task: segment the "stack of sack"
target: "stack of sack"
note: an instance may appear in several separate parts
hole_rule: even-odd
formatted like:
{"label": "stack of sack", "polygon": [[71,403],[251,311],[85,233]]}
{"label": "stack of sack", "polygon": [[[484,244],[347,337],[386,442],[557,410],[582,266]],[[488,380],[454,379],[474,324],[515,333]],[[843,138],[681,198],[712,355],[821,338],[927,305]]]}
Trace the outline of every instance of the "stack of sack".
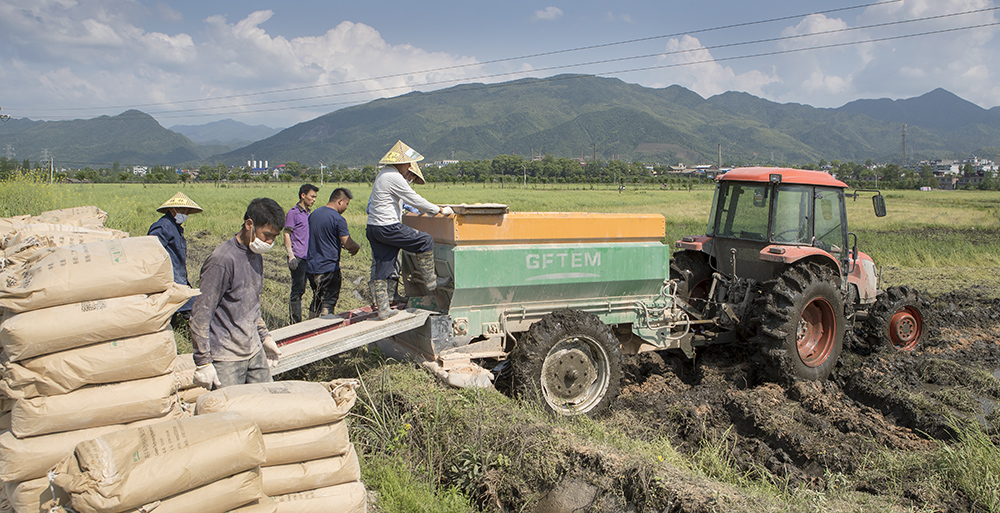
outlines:
{"label": "stack of sack", "polygon": [[54,486],[69,493],[73,510],[82,513],[154,512],[159,513],[226,512],[257,501],[264,498],[259,465],[264,461],[264,448],[260,430],[252,421],[235,412],[221,412],[214,414],[185,418],[138,428],[121,430],[78,444],[72,454],[57,464],[53,479]]}
{"label": "stack of sack", "polygon": [[5,270],[22,264],[34,252],[41,249],[129,237],[128,233],[108,228],[103,225],[107,217],[106,213],[96,207],[76,207],[72,208],[45,212],[37,216],[22,216],[0,219],[0,270]]}
{"label": "stack of sack", "polygon": [[253,511],[275,511],[279,513],[346,513],[365,512],[367,508],[366,490],[360,479],[360,468],[356,451],[350,442],[345,418],[356,399],[357,380],[336,380],[328,382],[283,381],[227,387],[201,395],[196,402],[195,417],[223,412],[236,412],[254,421],[263,434],[265,459],[260,468],[264,492],[271,500],[271,509],[267,509],[267,501],[260,501]]}
{"label": "stack of sack", "polygon": [[[37,245],[17,253],[19,261],[0,272],[0,309],[4,310],[0,331],[0,396],[0,406],[11,411],[0,420],[0,476],[13,509],[19,512],[45,511],[69,503],[61,488],[50,485],[48,471],[82,442],[131,427],[155,424],[185,416],[177,397],[177,379],[172,371],[177,350],[169,323],[172,314],[198,292],[188,287],[174,284],[169,256],[155,237],[122,238],[120,232],[104,229],[105,239],[66,246]],[[3,240],[16,240],[43,222],[76,219],[76,227],[94,230],[82,233],[96,237],[101,233],[102,212],[89,206],[28,218],[0,219],[0,228],[15,227]],[[54,237],[43,238],[50,245],[74,239]],[[41,230],[55,234],[61,230]]]}

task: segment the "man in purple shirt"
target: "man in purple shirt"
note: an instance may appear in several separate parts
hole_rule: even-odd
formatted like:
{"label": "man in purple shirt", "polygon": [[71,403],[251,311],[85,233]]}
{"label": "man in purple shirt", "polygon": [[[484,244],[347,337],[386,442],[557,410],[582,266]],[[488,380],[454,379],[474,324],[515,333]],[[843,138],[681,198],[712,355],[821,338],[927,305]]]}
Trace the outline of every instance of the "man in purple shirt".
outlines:
{"label": "man in purple shirt", "polygon": [[271,381],[270,366],[276,365],[281,353],[266,327],[261,314],[260,296],[263,285],[263,260],[261,255],[272,247],[284,224],[284,212],[278,203],[269,198],[256,198],[248,205],[240,231],[215,249],[202,266],[199,288],[202,294],[196,297],[192,310],[189,333],[196,367],[194,374],[194,384],[207,388]]}
{"label": "man in purple shirt", "polygon": [[284,231],[284,244],[288,257],[288,266],[291,272],[291,290],[289,302],[289,312],[291,323],[300,323],[302,319],[301,308],[301,298],[305,291],[307,277],[306,272],[306,261],[308,256],[309,236],[309,226],[308,221],[310,210],[316,199],[319,190],[316,186],[306,183],[299,188],[299,202],[289,210],[285,218]]}

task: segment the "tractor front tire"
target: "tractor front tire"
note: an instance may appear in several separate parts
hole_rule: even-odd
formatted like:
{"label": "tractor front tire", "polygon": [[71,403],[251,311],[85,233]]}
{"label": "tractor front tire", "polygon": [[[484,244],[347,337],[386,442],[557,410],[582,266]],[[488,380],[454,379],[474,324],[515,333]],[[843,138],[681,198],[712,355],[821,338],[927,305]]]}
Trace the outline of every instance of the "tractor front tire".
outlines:
{"label": "tractor front tire", "polygon": [[923,312],[924,303],[916,290],[906,286],[898,286],[879,293],[874,304],[870,307],[865,327],[871,348],[881,347],[885,344],[902,351],[912,351],[918,347],[926,335]]}
{"label": "tractor front tire", "polygon": [[593,417],[607,410],[620,391],[621,369],[621,354],[618,341],[607,326],[595,316],[575,310],[557,310],[532,325],[511,355],[513,366],[513,383],[516,393],[525,398],[537,398],[544,409],[563,416],[587,415]]}
{"label": "tractor front tire", "polygon": [[699,252],[691,251],[678,251],[672,255],[669,270],[669,277],[677,283],[676,295],[684,299],[694,308],[701,313],[705,313],[709,294],[712,282],[712,276],[713,272],[704,254]]}
{"label": "tractor front tire", "polygon": [[762,323],[758,333],[765,376],[786,386],[798,379],[811,380],[824,380],[831,374],[842,351],[847,321],[844,312],[844,301],[838,286],[839,278],[830,268],[816,264],[810,263],[789,268],[772,283],[764,306]]}

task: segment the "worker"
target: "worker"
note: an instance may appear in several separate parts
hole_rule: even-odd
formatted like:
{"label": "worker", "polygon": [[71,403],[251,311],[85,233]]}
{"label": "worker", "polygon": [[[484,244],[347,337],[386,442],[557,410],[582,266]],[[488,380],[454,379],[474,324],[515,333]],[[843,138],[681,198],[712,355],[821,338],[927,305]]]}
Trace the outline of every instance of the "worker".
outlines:
{"label": "worker", "polygon": [[281,233],[286,214],[277,202],[269,198],[256,198],[249,203],[239,232],[216,248],[201,267],[200,295],[195,298],[190,321],[190,337],[195,365],[194,380],[196,384],[208,389],[241,384],[271,381],[270,366],[276,365],[281,353],[262,319],[260,297],[263,286],[263,253],[269,250]]}
{"label": "worker", "polygon": [[371,275],[370,287],[380,321],[386,319],[397,313],[389,306],[389,294],[387,281],[392,274],[398,254],[400,249],[416,254],[416,279],[420,281],[428,292],[435,291],[437,284],[433,253],[433,240],[430,235],[401,224],[403,203],[424,214],[438,215],[450,215],[454,213],[449,206],[441,207],[431,203],[412,190],[410,183],[424,184],[425,180],[417,163],[424,157],[402,142],[398,141],[378,162],[384,166],[376,177],[368,203],[366,235],[371,245],[373,261]]}
{"label": "worker", "polygon": [[306,266],[309,243],[309,227],[308,220],[311,209],[317,197],[319,189],[315,185],[307,183],[299,187],[299,200],[286,214],[283,233],[284,243],[288,258],[288,267],[291,273],[291,289],[289,301],[289,315],[291,323],[297,323],[302,321],[301,304],[301,299],[306,287]]}
{"label": "worker", "polygon": [[[190,214],[203,212],[202,208],[182,192],[178,192],[156,209],[164,215],[150,226],[147,235],[156,236],[164,247],[171,259],[174,281],[179,284],[190,286],[187,275],[186,259],[187,253],[187,248],[183,224]],[[193,299],[187,302],[173,314],[170,322],[173,329],[187,324],[192,306]]]}
{"label": "worker", "polygon": [[326,205],[320,207],[309,216],[308,223],[309,228],[308,251],[310,257],[306,263],[306,271],[313,296],[309,311],[310,318],[323,316],[333,312],[340,294],[342,280],[341,267],[341,249],[347,250],[353,257],[360,249],[360,245],[351,238],[346,220],[343,215],[353,198],[351,191],[345,188],[337,188],[332,192]]}

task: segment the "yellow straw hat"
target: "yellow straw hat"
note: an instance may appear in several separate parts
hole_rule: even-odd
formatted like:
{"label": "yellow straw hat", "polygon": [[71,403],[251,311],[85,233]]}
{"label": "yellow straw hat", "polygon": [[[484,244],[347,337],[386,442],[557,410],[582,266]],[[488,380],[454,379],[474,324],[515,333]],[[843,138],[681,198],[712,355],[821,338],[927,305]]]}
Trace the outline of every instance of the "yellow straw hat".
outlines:
{"label": "yellow straw hat", "polygon": [[169,208],[186,208],[191,210],[191,213],[200,213],[204,210],[182,192],[177,192],[174,196],[169,199],[157,209],[158,212],[163,213],[167,213]]}
{"label": "yellow straw hat", "polygon": [[420,184],[424,184],[425,180],[417,163],[425,158],[400,140],[382,157],[378,164],[388,165],[410,163],[412,163],[411,170],[416,176],[416,181]]}

